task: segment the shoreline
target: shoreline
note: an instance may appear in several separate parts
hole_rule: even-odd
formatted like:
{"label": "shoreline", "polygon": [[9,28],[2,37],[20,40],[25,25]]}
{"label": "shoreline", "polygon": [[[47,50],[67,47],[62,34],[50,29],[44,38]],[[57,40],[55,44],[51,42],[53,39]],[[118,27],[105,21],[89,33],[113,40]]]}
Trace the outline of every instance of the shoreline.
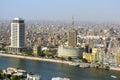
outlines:
{"label": "shoreline", "polygon": [[[18,55],[10,54],[0,54],[0,56],[9,57],[18,58],[23,59],[36,60],[41,61],[52,62],[57,63],[70,64],[74,62],[71,61],[65,61],[61,60],[49,59],[41,58],[37,57],[25,56]],[[110,67],[110,70],[113,70],[120,71],[120,68],[112,67]]]}
{"label": "shoreline", "polygon": [[110,70],[120,71],[120,68],[114,67],[110,67]]}
{"label": "shoreline", "polygon": [[41,58],[37,57],[25,56],[18,55],[10,54],[0,54],[0,56],[9,57],[17,58],[24,59],[35,60],[44,61],[57,63],[69,64],[73,62],[70,61],[65,61],[61,60],[49,59]]}

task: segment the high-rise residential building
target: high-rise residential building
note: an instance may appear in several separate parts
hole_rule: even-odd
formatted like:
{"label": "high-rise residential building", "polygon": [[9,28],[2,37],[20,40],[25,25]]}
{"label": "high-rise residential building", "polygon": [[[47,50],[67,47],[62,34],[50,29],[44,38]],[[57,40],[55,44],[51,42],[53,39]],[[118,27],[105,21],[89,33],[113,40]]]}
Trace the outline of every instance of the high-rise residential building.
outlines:
{"label": "high-rise residential building", "polygon": [[40,45],[42,44],[43,40],[43,39],[39,37],[37,40],[37,44]]}
{"label": "high-rise residential building", "polygon": [[116,55],[116,63],[120,65],[120,48],[118,48]]}
{"label": "high-rise residential building", "polygon": [[25,24],[23,19],[21,18],[14,18],[14,19],[11,24],[11,42],[10,51],[15,52],[23,52],[25,48]]}
{"label": "high-rise residential building", "polygon": [[77,32],[75,30],[71,30],[70,32],[69,30],[68,37],[68,46],[73,47],[77,46]]}
{"label": "high-rise residential building", "polygon": [[36,45],[36,43],[33,47],[33,54],[34,56],[38,56],[41,52],[41,46],[40,45]]}

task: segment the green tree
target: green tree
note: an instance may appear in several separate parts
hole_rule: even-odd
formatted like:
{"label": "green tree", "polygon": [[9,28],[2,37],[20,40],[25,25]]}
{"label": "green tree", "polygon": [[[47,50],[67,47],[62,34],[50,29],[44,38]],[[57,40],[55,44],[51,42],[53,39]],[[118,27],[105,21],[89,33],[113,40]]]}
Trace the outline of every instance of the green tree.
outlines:
{"label": "green tree", "polygon": [[13,75],[12,80],[20,80],[22,79],[18,76],[14,76]]}
{"label": "green tree", "polygon": [[23,54],[28,55],[30,55],[31,57],[32,53],[33,52],[23,52]]}
{"label": "green tree", "polygon": [[71,61],[73,59],[70,57],[68,57],[68,60]]}
{"label": "green tree", "polygon": [[0,51],[6,51],[6,49],[2,48],[0,48]]}
{"label": "green tree", "polygon": [[64,57],[60,57],[61,60],[64,60]]}
{"label": "green tree", "polygon": [[48,57],[53,56],[51,53],[49,53],[45,55]]}
{"label": "green tree", "polygon": [[38,55],[41,57],[45,57],[46,55],[46,54],[42,52]]}
{"label": "green tree", "polygon": [[84,58],[81,60],[86,63],[89,62]]}

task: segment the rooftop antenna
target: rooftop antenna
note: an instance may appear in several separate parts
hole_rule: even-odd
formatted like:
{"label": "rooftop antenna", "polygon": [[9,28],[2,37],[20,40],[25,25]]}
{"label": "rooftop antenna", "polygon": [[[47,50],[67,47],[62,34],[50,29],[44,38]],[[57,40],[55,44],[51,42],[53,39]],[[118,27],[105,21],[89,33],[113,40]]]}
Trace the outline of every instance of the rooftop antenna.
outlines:
{"label": "rooftop antenna", "polygon": [[74,30],[74,17],[72,15],[72,27]]}

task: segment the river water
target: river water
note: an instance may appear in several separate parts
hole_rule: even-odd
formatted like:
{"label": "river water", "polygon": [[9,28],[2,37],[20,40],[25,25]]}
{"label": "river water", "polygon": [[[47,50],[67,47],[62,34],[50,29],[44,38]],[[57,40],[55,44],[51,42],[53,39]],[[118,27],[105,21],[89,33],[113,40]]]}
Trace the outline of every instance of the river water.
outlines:
{"label": "river water", "polygon": [[[55,63],[40,61],[32,60],[22,59],[14,58],[4,57],[0,57],[0,69],[5,69],[9,67],[21,68],[22,69],[27,70],[27,72],[33,72],[33,73],[41,75],[41,80],[51,80],[52,77],[67,77],[71,79],[72,80],[120,80],[120,71],[106,70],[99,70],[92,68],[85,68],[87,69],[71,66],[70,66],[67,64],[63,64]],[[111,77],[111,75],[117,76],[117,79]]]}

